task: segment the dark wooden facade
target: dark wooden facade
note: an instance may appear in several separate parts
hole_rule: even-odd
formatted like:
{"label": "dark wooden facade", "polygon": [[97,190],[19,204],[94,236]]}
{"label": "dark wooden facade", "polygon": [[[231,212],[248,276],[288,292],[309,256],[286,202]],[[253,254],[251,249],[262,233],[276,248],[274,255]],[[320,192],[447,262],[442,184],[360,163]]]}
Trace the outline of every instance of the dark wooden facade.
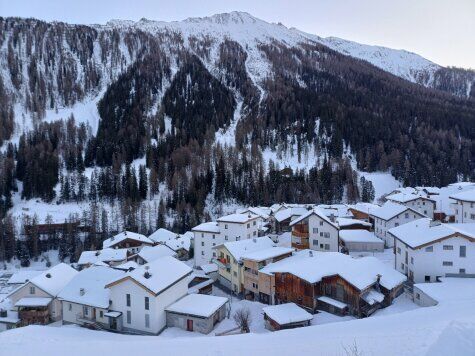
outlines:
{"label": "dark wooden facade", "polygon": [[18,307],[18,316],[20,320],[20,326],[37,325],[46,325],[50,323],[50,315],[49,311],[48,306],[44,307]]}
{"label": "dark wooden facade", "polygon": [[[314,313],[318,310],[322,310],[342,315],[349,314],[359,317],[363,317],[371,315],[374,311],[382,307],[386,307],[392,303],[393,299],[402,293],[402,284],[391,290],[387,290],[377,282],[363,290],[358,289],[339,275],[335,275],[324,277],[321,281],[312,284],[290,273],[275,273],[275,288],[276,304],[292,302]],[[385,297],[382,303],[378,303],[370,305],[363,299],[364,295],[372,289],[379,290]],[[328,297],[347,305],[345,309],[338,309],[317,299],[323,296]]]}

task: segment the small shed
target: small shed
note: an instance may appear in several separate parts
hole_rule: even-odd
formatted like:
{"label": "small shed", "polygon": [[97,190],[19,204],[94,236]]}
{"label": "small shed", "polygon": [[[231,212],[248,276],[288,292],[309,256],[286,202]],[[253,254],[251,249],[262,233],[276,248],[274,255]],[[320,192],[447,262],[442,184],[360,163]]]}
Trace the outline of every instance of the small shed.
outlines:
{"label": "small shed", "polygon": [[356,230],[341,230],[339,233],[340,244],[345,247],[351,252],[384,252],[384,241],[376,237],[374,233],[366,230],[358,229]]}
{"label": "small shed", "polygon": [[224,319],[226,312],[226,306],[229,298],[200,294],[191,294],[184,297],[173,304],[166,308],[166,321],[168,327],[177,327],[189,331],[194,331],[206,334],[210,333],[214,328],[217,323]]}
{"label": "small shed", "polygon": [[285,304],[275,305],[262,308],[264,312],[265,325],[266,329],[273,331],[301,327],[310,325],[310,321],[313,319],[313,315],[309,313],[300,307],[293,303],[287,303]]}

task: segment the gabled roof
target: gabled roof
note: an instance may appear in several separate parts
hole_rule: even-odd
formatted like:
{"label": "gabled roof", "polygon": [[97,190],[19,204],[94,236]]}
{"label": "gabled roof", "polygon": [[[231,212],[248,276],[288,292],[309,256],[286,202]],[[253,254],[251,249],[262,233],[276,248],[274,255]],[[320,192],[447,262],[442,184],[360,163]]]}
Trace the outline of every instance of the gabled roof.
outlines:
{"label": "gabled roof", "polygon": [[43,273],[43,271],[31,270],[21,270],[15,273],[8,279],[7,284],[23,284],[37,276],[42,273]]}
{"label": "gabled roof", "polygon": [[352,209],[363,213],[370,214],[374,209],[378,209],[380,206],[375,204],[363,202],[359,202],[359,203],[348,205],[347,204],[348,209]]}
{"label": "gabled roof", "polygon": [[308,218],[313,215],[320,217],[320,218],[328,223],[332,226],[338,229],[338,226],[329,219],[325,213],[325,212],[320,209],[321,208],[314,207],[313,209],[308,211],[304,214],[297,218],[296,218],[290,222],[289,226],[292,226]]}
{"label": "gabled roof", "polygon": [[189,294],[166,308],[165,310],[168,312],[190,315],[206,318],[210,317],[226,303],[228,302],[228,298],[216,296],[200,294]]}
{"label": "gabled roof", "polygon": [[260,217],[265,220],[267,220],[268,219],[271,212],[272,211],[268,208],[262,207],[247,207],[249,208],[238,209],[236,212],[236,213],[241,214],[245,214],[249,212]]}
{"label": "gabled roof", "polygon": [[240,258],[258,262],[273,258],[290,253],[291,253],[295,250],[294,249],[285,247],[273,246],[274,247],[269,247],[264,249],[243,254]]}
{"label": "gabled roof", "polygon": [[273,267],[272,273],[280,272],[283,273],[290,273],[312,284],[319,282],[324,278],[330,276],[338,275],[359,290],[363,290],[374,284],[377,280],[377,274],[381,275],[380,285],[389,290],[401,284],[406,280],[405,276],[374,257],[353,258],[350,256],[337,252],[322,252],[312,251],[312,257],[306,258],[297,258],[293,259],[286,264],[284,259],[281,264]]}
{"label": "gabled roof", "polygon": [[340,228],[357,225],[369,227],[373,226],[372,225],[371,223],[356,219],[342,218],[336,218],[336,223]]}
{"label": "gabled roof", "polygon": [[308,212],[307,208],[303,207],[291,207],[277,211],[274,216],[277,221],[281,222],[290,218],[293,216],[300,216],[305,214]]}
{"label": "gabled roof", "polygon": [[224,246],[230,253],[234,259],[238,261],[245,255],[254,252],[266,249],[274,246],[275,244],[269,237],[265,236],[263,237],[241,240],[239,241],[227,242],[221,245],[215,247],[215,249],[219,248],[220,246]]}
{"label": "gabled roof", "polygon": [[189,251],[191,244],[191,240],[193,237],[193,233],[189,231],[184,234],[180,235],[177,235],[177,237],[166,241],[165,244],[170,248],[175,251],[182,249]]}
{"label": "gabled roof", "polygon": [[434,202],[436,202],[432,199],[426,196],[419,193],[413,194],[399,193],[395,193],[385,197],[387,198],[385,199],[401,203],[405,203],[419,199],[430,200],[428,201]]}
{"label": "gabled roof", "polygon": [[352,212],[348,210],[348,207],[344,204],[321,204],[316,206],[328,217],[331,217],[332,215],[335,217],[348,218],[352,218],[353,216]]}
{"label": "gabled roof", "polygon": [[160,228],[149,236],[148,238],[153,241],[157,243],[163,243],[168,240],[176,238],[178,234],[163,228]]}
{"label": "gabled roof", "polygon": [[142,248],[138,255],[139,256],[148,263],[156,260],[157,259],[167,256],[170,256],[175,257],[176,255],[175,251],[174,251],[166,245],[162,244],[155,246],[146,246]]}
{"label": "gabled roof", "polygon": [[217,222],[206,222],[201,224],[200,224],[192,228],[192,231],[202,232],[217,233],[217,234],[221,232],[220,231],[219,226]]}
{"label": "gabled roof", "polygon": [[340,239],[345,242],[352,243],[350,242],[375,243],[379,243],[384,244],[384,243],[381,239],[377,238],[373,232],[370,232],[366,230],[356,229],[354,230],[341,230],[339,234]]}
{"label": "gabled roof", "polygon": [[453,199],[461,201],[470,202],[475,202],[475,189],[471,189],[466,191],[451,195],[450,198]]}
{"label": "gabled roof", "polygon": [[113,247],[123,241],[128,240],[133,240],[143,244],[153,245],[153,241],[152,241],[144,235],[133,232],[125,231],[122,232],[108,239],[103,241],[103,248]]}
{"label": "gabled roof", "polygon": [[[111,281],[124,275],[125,272],[114,268],[97,266],[93,266],[79,272],[63,289],[58,296],[59,299],[74,303],[96,307],[105,309],[109,307],[109,290],[104,287]],[[81,293],[81,289],[83,289],[83,293]]]}
{"label": "gabled roof", "polygon": [[300,307],[293,303],[287,303],[283,304],[268,306],[263,308],[263,312],[270,318],[276,322],[280,325],[282,325],[300,322],[312,320],[314,316]]}
{"label": "gabled roof", "polygon": [[387,221],[391,219],[400,214],[404,213],[408,210],[416,214],[421,217],[424,217],[424,215],[411,208],[401,204],[395,203],[388,200],[384,205],[378,208],[373,210],[370,215]]}
{"label": "gabled roof", "polygon": [[126,273],[124,276],[112,281],[104,287],[110,288],[127,280],[132,280],[155,296],[160,294],[174,284],[192,273],[192,269],[184,263],[172,257],[166,256]]}
{"label": "gabled roof", "polygon": [[122,261],[127,259],[127,249],[120,249],[104,248],[106,249],[95,251],[83,251],[78,261],[78,265],[93,264],[100,262],[115,262]]}
{"label": "gabled roof", "polygon": [[457,235],[463,235],[475,242],[475,223],[461,224],[449,224],[433,223],[431,219],[427,218],[422,218],[393,228],[388,230],[389,233],[396,238],[412,248],[417,248]]}
{"label": "gabled roof", "polygon": [[39,288],[53,297],[56,297],[59,292],[69,283],[71,279],[75,277],[79,273],[70,266],[64,263],[61,263],[57,265],[31,279],[30,282]]}
{"label": "gabled roof", "polygon": [[223,216],[217,219],[218,222],[222,222],[235,223],[243,224],[253,220],[257,219],[259,216],[253,213],[248,213],[244,214],[234,213],[236,214],[232,214],[224,216]]}

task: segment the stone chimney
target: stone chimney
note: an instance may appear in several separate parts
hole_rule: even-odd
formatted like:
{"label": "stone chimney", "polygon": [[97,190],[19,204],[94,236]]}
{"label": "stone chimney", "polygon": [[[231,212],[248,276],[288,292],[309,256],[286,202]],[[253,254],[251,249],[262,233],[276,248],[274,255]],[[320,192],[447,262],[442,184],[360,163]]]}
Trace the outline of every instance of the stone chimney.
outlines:
{"label": "stone chimney", "polygon": [[145,266],[145,269],[144,278],[148,279],[152,276],[151,275],[149,271],[149,266],[147,266],[149,265]]}

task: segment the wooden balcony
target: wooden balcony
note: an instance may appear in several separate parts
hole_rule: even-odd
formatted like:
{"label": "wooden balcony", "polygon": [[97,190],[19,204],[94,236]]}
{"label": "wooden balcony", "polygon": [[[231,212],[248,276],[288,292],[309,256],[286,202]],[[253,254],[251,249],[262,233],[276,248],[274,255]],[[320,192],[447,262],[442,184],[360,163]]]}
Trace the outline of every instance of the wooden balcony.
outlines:
{"label": "wooden balcony", "polygon": [[309,237],[309,233],[307,230],[306,232],[300,231],[296,229],[293,229],[292,232],[292,236],[294,236],[300,238],[308,239]]}

